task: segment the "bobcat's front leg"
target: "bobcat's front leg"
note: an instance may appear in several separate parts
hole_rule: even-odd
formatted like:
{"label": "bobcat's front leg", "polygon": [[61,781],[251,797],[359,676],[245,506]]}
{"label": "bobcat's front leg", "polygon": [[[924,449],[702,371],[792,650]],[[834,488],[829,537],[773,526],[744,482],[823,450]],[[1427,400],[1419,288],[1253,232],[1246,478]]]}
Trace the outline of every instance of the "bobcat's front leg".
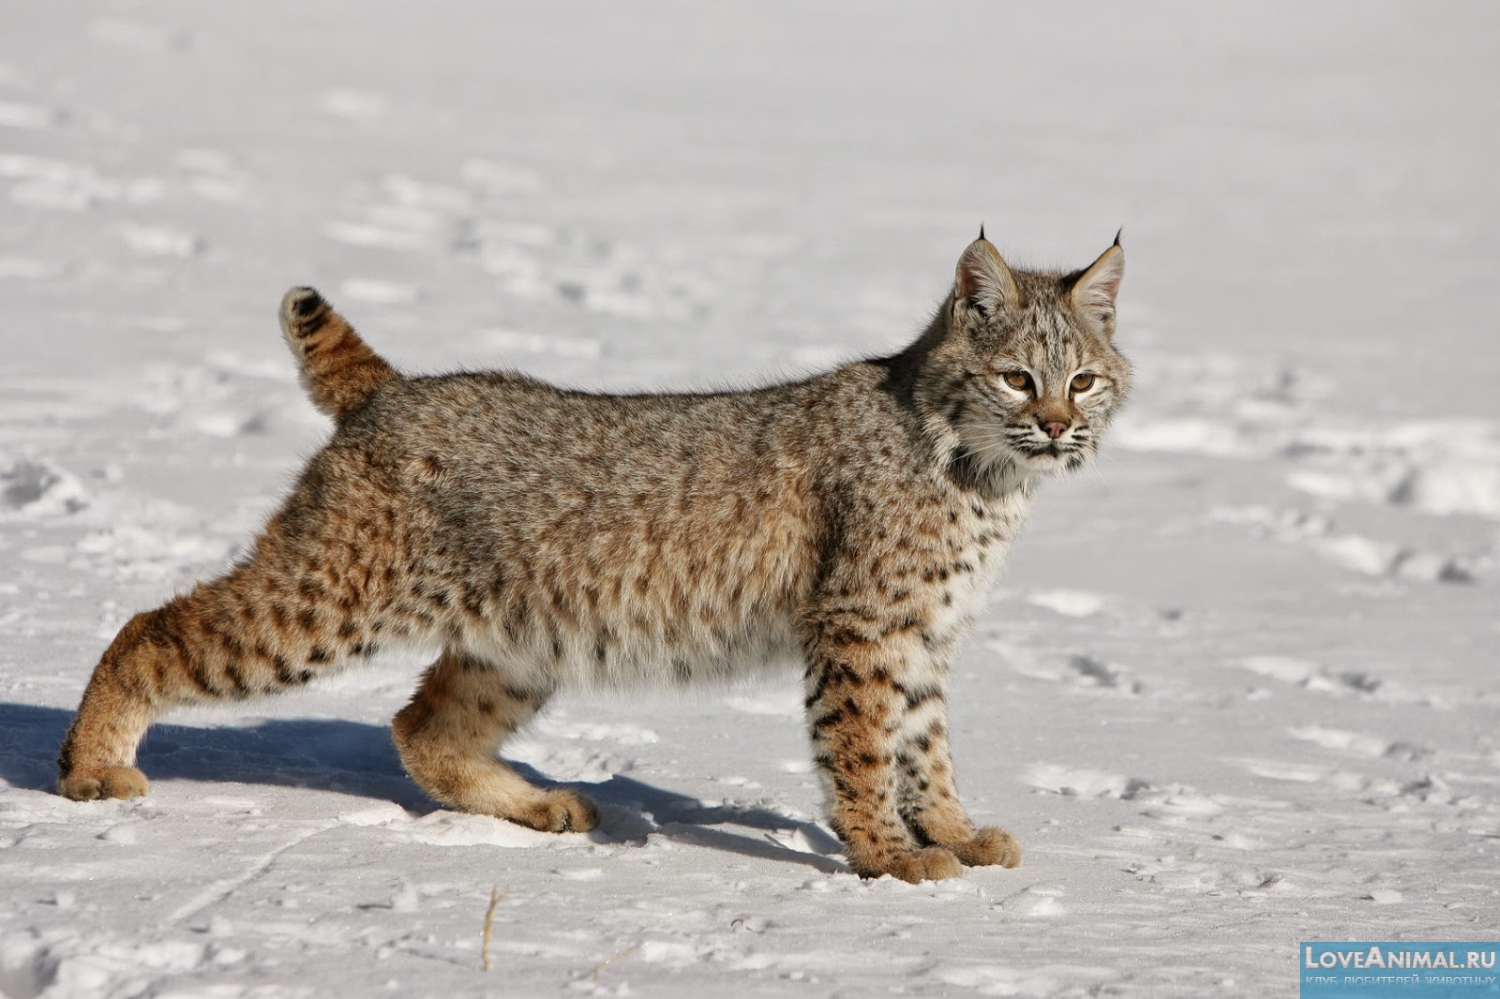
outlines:
{"label": "bobcat's front leg", "polygon": [[828,791],[831,824],[844,843],[849,866],[863,878],[888,874],[907,882],[954,877],[962,873],[960,858],[946,846],[918,844],[899,809],[900,786],[897,762],[905,703],[896,676],[902,672],[902,663],[890,657],[900,646],[866,640],[851,634],[834,637],[841,629],[829,628],[809,645],[807,708],[816,762]]}
{"label": "bobcat's front leg", "polygon": [[1023,851],[1012,835],[993,825],[976,829],[959,801],[949,747],[945,691],[941,682],[935,680],[927,684],[897,684],[904,701],[904,716],[898,738],[896,757],[901,786],[899,810],[918,843],[939,845],[951,849],[962,863],[969,866],[998,865],[1009,868],[1020,866]]}

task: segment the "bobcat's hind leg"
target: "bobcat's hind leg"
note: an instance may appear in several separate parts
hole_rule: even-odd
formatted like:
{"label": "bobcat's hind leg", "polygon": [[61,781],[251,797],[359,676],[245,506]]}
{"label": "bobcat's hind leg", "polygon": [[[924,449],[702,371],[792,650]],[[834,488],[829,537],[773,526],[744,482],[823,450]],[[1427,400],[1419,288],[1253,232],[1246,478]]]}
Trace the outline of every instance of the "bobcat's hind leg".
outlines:
{"label": "bobcat's hind leg", "polygon": [[422,789],[438,802],[461,811],[497,816],[534,829],[553,832],[588,831],[598,824],[598,809],[587,797],[566,788],[543,789],[533,785],[495,754],[503,740],[532,719],[551,693],[512,686],[502,670],[462,652],[448,648],[426,672],[413,700],[394,717],[393,737],[405,768]]}
{"label": "bobcat's hind leg", "polygon": [[[305,684],[323,670],[373,650],[369,622],[357,614],[340,617],[297,606],[295,598],[264,594],[262,576],[253,565],[201,586],[155,610],[136,615],[121,630],[96,666],[59,753],[58,793],[74,800],[136,797],[148,793],[148,781],[135,764],[137,747],[156,716],[172,707],[221,699],[241,700]],[[280,628],[270,619],[278,615],[285,620]],[[262,614],[266,606],[276,608],[272,614]]]}
{"label": "bobcat's hind leg", "polygon": [[376,651],[377,640],[390,637],[420,640],[437,628],[443,607],[409,598],[398,608],[389,608],[388,591],[402,580],[400,572],[374,573],[370,564],[389,547],[381,496],[364,486],[370,478],[351,457],[329,458],[325,452],[284,509],[270,520],[249,561],[156,609],[136,615],[122,628],[95,668],[60,751],[58,793],[76,800],[145,795],[149,784],[135,764],[138,745],[155,717],[173,706],[263,695],[306,684],[320,673]]}

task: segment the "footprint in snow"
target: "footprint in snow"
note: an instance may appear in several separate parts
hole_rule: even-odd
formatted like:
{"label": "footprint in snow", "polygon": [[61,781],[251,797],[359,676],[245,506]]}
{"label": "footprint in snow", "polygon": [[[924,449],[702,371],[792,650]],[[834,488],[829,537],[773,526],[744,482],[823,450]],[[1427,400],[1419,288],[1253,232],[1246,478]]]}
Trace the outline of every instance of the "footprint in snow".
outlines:
{"label": "footprint in snow", "polygon": [[1401,741],[1391,742],[1381,738],[1348,731],[1310,725],[1290,729],[1288,733],[1297,739],[1329,749],[1372,758],[1386,758],[1403,762],[1414,762],[1432,756],[1432,750]]}
{"label": "footprint in snow", "polygon": [[78,513],[89,505],[89,497],[78,478],[59,466],[43,459],[34,460],[22,458],[0,468],[0,510],[9,511],[25,516],[49,516]]}
{"label": "footprint in snow", "polygon": [[1381,677],[1368,671],[1354,670],[1332,672],[1312,662],[1293,657],[1271,656],[1252,656],[1240,660],[1241,667],[1258,675],[1307,690],[1337,696],[1377,696],[1385,700],[1407,701],[1415,699],[1405,691],[1385,682]]}
{"label": "footprint in snow", "polygon": [[1091,799],[1106,798],[1129,800],[1152,786],[1149,781],[1108,772],[1054,764],[1040,764],[1029,768],[1023,779],[1035,788],[1068,797]]}

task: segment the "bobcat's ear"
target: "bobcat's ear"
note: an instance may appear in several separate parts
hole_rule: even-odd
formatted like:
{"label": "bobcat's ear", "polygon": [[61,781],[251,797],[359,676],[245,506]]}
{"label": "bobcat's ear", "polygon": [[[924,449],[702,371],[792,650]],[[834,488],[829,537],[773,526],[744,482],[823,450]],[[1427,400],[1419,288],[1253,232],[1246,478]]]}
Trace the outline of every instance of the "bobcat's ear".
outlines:
{"label": "bobcat's ear", "polygon": [[978,309],[982,312],[993,313],[1019,304],[1019,290],[1014,277],[994,246],[985,237],[981,234],[963,253],[957,265],[954,289],[955,305]]}
{"label": "bobcat's ear", "polygon": [[1114,330],[1115,300],[1124,274],[1124,254],[1117,235],[1115,243],[1081,274],[1074,283],[1070,295],[1072,304],[1075,309],[1093,317],[1104,326],[1107,333],[1112,335]]}

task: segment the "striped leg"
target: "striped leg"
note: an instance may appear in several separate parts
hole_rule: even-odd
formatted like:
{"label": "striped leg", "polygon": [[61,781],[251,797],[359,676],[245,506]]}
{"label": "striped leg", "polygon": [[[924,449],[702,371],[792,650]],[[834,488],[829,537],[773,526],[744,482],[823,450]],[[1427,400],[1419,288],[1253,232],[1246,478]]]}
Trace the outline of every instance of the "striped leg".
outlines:
{"label": "striped leg", "polygon": [[874,645],[866,644],[837,647],[824,643],[813,650],[807,676],[810,687],[807,703],[816,763],[824,778],[830,801],[830,822],[844,844],[850,868],[863,877],[878,877],[885,874],[910,882],[959,876],[960,861],[947,847],[917,843],[901,814],[896,760],[904,703],[898,685],[892,681],[890,664],[882,663]]}
{"label": "striped leg", "polygon": [[339,469],[331,460],[313,466],[284,511],[272,518],[249,561],[154,610],[134,616],[116,636],[93,673],[60,752],[58,793],[76,800],[145,795],[148,781],[135,766],[137,746],[151,723],[164,710],[181,705],[264,695],[304,684],[320,673],[374,652],[377,640],[389,637],[423,639],[439,627],[442,607],[412,594],[396,597],[404,576],[394,557],[398,527],[383,498],[368,489],[358,467]]}
{"label": "striped leg", "polygon": [[588,831],[598,823],[597,807],[585,797],[569,789],[535,787],[495,754],[503,740],[530,721],[545,703],[551,691],[535,691],[510,685],[502,669],[450,648],[426,672],[413,700],[395,716],[392,733],[404,766],[420,786],[438,802],[458,810],[494,816],[547,832]]}
{"label": "striped leg", "polygon": [[[59,794],[75,800],[136,797],[148,793],[148,781],[135,765],[136,750],[149,725],[162,711],[181,705],[264,695],[307,683],[320,672],[375,649],[370,634],[382,625],[359,613],[332,613],[304,595],[286,595],[253,564],[131,619],[112,642],[92,675],[59,755]],[[310,581],[303,589],[316,592]]]}
{"label": "striped leg", "polygon": [[1020,865],[1022,853],[1020,845],[1010,834],[994,826],[976,829],[960,803],[948,743],[945,694],[940,684],[911,689],[901,688],[905,712],[897,739],[896,762],[900,772],[901,789],[899,811],[918,843],[940,845],[952,851],[967,866],[999,865],[1010,868]]}

